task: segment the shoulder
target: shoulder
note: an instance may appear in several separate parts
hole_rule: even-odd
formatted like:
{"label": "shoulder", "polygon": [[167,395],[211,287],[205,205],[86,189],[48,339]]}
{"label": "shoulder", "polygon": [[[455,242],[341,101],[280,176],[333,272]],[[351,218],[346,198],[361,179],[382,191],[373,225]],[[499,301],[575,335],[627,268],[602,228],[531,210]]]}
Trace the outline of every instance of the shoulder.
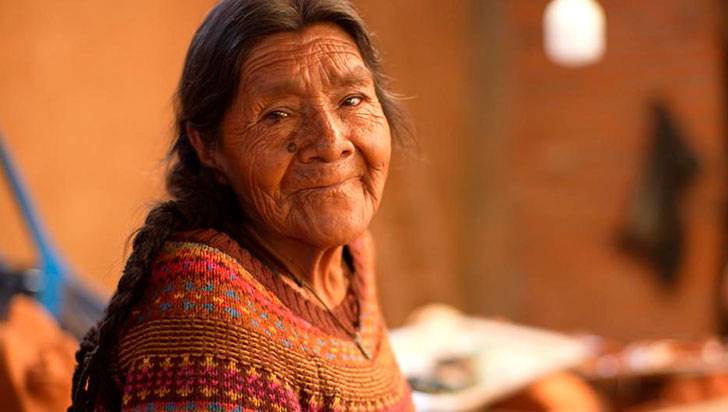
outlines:
{"label": "shoulder", "polygon": [[253,335],[258,335],[249,322],[251,306],[280,306],[278,298],[266,289],[232,256],[208,243],[181,237],[176,237],[166,243],[153,262],[147,280],[138,300],[133,305],[119,347],[119,360],[123,363],[144,354],[148,350],[155,351],[162,347],[171,348],[184,342],[190,345],[187,349],[203,349],[215,352],[228,346],[232,338],[247,341]]}
{"label": "shoulder", "polygon": [[265,301],[271,304],[279,304],[277,297],[260,284],[245,266],[241,265],[240,258],[236,253],[245,253],[242,249],[236,251],[234,241],[222,233],[210,230],[178,234],[166,243],[151,265],[151,271],[140,301],[135,307],[139,324],[153,319],[178,317],[185,318],[219,319],[227,322],[234,321],[241,315],[241,304],[248,300]]}
{"label": "shoulder", "polygon": [[[139,300],[134,304],[118,345],[116,356],[118,365],[127,378],[126,385],[132,384],[139,371],[149,370],[179,373],[192,370],[207,371],[211,374],[222,373],[230,368],[251,371],[261,376],[275,369],[284,380],[287,345],[286,337],[277,326],[284,310],[276,296],[266,289],[232,256],[211,243],[184,235],[168,241],[153,262],[150,273]],[[205,387],[192,387],[191,391],[206,391]]]}
{"label": "shoulder", "polygon": [[[263,305],[277,306],[275,296],[265,290],[235,258],[212,243],[183,236],[177,236],[166,243],[154,260],[140,300],[132,306],[131,315],[119,342],[116,358],[123,375],[123,410],[142,409],[150,405],[163,403],[181,408],[193,405],[194,410],[207,410],[215,405],[226,410],[239,406],[250,408],[268,407],[267,394],[274,389],[281,395],[274,402],[283,404],[283,410],[295,410],[298,403],[292,379],[286,372],[285,347],[274,339],[277,335],[264,329],[256,320]],[[254,382],[249,389],[241,382]]]}

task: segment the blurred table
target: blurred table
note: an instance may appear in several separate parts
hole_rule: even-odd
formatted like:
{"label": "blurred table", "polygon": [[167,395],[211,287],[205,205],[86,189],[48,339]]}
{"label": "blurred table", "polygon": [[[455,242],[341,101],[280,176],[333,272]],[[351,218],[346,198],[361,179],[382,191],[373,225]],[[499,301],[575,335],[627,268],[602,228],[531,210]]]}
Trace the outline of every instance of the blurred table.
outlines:
{"label": "blurred table", "polygon": [[392,331],[390,340],[401,367],[414,389],[413,397],[419,412],[495,410],[593,412],[612,411],[641,412],[667,410],[728,410],[728,370],[728,345],[718,337],[687,341],[663,339],[621,343],[595,336],[583,335],[573,336],[502,321],[467,316],[445,305],[430,305],[416,312],[407,326]]}

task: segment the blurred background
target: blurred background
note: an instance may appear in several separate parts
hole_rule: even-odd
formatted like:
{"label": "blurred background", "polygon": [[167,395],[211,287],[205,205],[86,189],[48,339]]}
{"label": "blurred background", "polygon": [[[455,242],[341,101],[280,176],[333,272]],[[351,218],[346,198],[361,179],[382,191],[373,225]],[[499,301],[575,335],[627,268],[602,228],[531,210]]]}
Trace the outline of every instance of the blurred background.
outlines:
{"label": "blurred background", "polygon": [[[429,302],[444,302],[472,315],[505,318],[515,322],[567,333],[584,332],[622,341],[658,338],[697,339],[727,332],[728,290],[722,279],[728,257],[727,114],[728,0],[576,0],[596,6],[599,12],[576,8],[583,30],[571,50],[558,35],[578,27],[559,27],[560,17],[549,0],[355,0],[382,52],[388,74],[413,115],[420,152],[398,155],[373,232],[377,241],[381,301],[390,326],[401,326],[413,310]],[[89,287],[106,297],[114,290],[126,254],[125,242],[152,203],[163,197],[164,156],[172,137],[172,98],[188,42],[214,1],[130,0],[124,2],[24,0],[0,0],[0,124],[9,148],[58,248]],[[37,258],[8,185],[0,181],[0,255],[17,266],[31,266]]]}

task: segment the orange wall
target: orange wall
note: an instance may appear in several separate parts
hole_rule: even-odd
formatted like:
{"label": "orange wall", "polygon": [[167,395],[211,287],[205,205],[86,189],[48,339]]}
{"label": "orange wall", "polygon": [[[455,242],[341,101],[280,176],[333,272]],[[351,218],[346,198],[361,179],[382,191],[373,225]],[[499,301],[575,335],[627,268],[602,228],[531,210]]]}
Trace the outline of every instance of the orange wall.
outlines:
{"label": "orange wall", "polygon": [[[724,67],[723,17],[718,1],[710,0],[600,0],[607,14],[607,53],[600,63],[584,68],[562,68],[548,61],[542,49],[541,20],[547,0],[519,0],[500,3],[501,23],[495,25],[501,40],[498,48],[487,48],[483,55],[499,48],[503,60],[496,67],[482,59],[477,63],[494,74],[481,82],[480,99],[499,111],[494,124],[480,124],[480,139],[491,142],[470,157],[470,171],[487,175],[473,181],[473,190],[482,192],[475,210],[468,216],[474,224],[462,228],[470,232],[469,277],[470,290],[499,290],[483,300],[477,291],[467,297],[474,310],[486,313],[504,312],[521,321],[563,330],[585,330],[626,338],[657,336],[697,336],[715,331],[715,290],[725,243],[726,189]],[[652,141],[650,107],[653,96],[664,96],[687,143],[699,158],[701,170],[693,185],[684,193],[682,207],[685,231],[685,254],[673,291],[661,287],[652,268],[619,251],[616,241],[637,186]]]}
{"label": "orange wall", "polygon": [[[165,147],[171,135],[171,97],[189,38],[211,2],[181,2],[168,0],[116,2],[112,3],[84,0],[65,1],[0,1],[0,124],[41,212],[58,244],[81,274],[110,290],[115,283],[121,266],[125,239],[143,216],[145,207],[159,195],[161,163]],[[0,198],[0,250],[25,261],[32,259],[27,239],[16,220],[16,212],[4,190]]]}

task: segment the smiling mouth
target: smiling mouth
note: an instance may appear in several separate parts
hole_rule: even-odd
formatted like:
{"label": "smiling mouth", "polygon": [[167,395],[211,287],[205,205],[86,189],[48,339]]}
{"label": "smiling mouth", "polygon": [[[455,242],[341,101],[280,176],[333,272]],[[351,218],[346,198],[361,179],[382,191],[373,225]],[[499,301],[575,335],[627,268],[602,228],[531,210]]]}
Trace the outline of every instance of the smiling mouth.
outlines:
{"label": "smiling mouth", "polygon": [[338,189],[342,187],[351,181],[359,179],[359,177],[355,176],[336,183],[329,184],[309,187],[298,190],[297,192],[302,193],[321,191],[329,191]]}

